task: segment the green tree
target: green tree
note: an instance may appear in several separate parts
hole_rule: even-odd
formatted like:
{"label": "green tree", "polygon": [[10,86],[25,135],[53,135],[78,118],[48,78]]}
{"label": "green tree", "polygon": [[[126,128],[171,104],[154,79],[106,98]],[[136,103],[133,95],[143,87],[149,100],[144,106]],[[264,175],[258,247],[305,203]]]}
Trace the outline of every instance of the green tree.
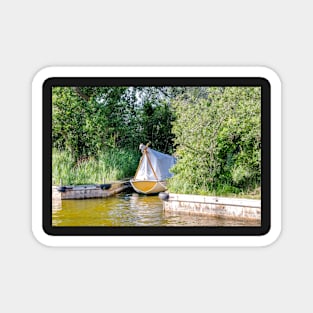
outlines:
{"label": "green tree", "polygon": [[52,126],[53,144],[56,148],[70,151],[75,160],[91,156],[96,156],[99,151],[107,146],[114,146],[118,131],[115,126],[118,122],[119,117],[117,111],[120,109],[118,103],[127,88],[105,87],[87,87],[83,88],[75,87],[53,87],[52,94]]}
{"label": "green tree", "polygon": [[66,150],[70,152],[75,162],[91,157],[96,157],[104,149],[110,149],[121,148],[137,150],[140,143],[151,141],[153,148],[166,152],[172,151],[172,144],[171,123],[173,119],[170,107],[170,96],[166,94],[166,87],[53,87],[52,94],[53,115],[52,120],[53,146],[60,150]]}
{"label": "green tree", "polygon": [[170,182],[170,189],[176,192],[196,193],[200,191],[209,193],[220,192],[237,192],[250,189],[260,185],[261,149],[261,113],[260,88],[246,87],[213,87],[207,88],[191,87],[186,89],[186,93],[178,97],[173,102],[176,118],[173,124],[173,132],[175,136],[176,153],[178,158],[177,165],[173,168],[174,176]]}

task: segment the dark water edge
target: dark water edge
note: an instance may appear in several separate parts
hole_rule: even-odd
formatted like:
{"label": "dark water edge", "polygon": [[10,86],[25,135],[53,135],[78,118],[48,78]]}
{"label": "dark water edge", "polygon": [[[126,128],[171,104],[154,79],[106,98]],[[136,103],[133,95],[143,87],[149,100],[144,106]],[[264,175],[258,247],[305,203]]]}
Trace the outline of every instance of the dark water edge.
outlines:
{"label": "dark water edge", "polygon": [[153,196],[140,195],[133,192],[123,193],[108,198],[98,199],[70,200],[65,200],[53,203],[52,214],[52,222],[53,226],[259,226],[258,222],[243,220],[237,220],[205,216],[164,212],[162,202],[157,195]]}

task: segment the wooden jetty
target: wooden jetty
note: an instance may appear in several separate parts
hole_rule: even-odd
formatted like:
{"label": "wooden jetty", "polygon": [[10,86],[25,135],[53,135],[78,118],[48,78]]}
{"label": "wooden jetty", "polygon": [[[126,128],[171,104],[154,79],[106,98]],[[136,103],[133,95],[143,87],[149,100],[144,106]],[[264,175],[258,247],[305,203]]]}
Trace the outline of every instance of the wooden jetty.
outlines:
{"label": "wooden jetty", "polygon": [[261,200],[219,197],[195,195],[164,193],[160,193],[159,197],[163,200],[163,207],[164,211],[185,213],[188,214],[195,214],[225,218],[257,220],[261,222]]}

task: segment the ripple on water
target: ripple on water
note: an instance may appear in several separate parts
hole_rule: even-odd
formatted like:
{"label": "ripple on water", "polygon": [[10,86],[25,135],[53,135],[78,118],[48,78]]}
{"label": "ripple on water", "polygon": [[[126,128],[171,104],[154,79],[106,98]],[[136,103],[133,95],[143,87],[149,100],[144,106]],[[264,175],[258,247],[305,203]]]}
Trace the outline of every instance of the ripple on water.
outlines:
{"label": "ripple on water", "polygon": [[64,200],[58,203],[53,203],[52,208],[52,216],[53,226],[260,226],[254,222],[251,222],[210,217],[163,212],[162,201],[156,196],[151,196],[139,195],[135,193],[123,193],[109,198],[101,199],[69,200]]}

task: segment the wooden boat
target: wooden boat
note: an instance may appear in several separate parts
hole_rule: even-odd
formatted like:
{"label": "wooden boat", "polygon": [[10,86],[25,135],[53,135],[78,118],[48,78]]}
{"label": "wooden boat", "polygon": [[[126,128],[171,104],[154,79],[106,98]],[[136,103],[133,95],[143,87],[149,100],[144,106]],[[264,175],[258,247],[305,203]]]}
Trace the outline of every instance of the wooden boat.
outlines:
{"label": "wooden boat", "polygon": [[175,158],[169,155],[161,153],[149,148],[141,143],[140,148],[142,155],[134,178],[129,181],[136,192],[144,194],[155,194],[166,190],[166,179],[172,176],[172,173],[169,172],[170,168],[175,164],[176,160]]}
{"label": "wooden boat", "polygon": [[131,183],[135,191],[139,193],[148,194],[154,194],[165,191],[166,189],[166,184],[163,180],[163,182],[159,181],[147,181],[131,180]]}

